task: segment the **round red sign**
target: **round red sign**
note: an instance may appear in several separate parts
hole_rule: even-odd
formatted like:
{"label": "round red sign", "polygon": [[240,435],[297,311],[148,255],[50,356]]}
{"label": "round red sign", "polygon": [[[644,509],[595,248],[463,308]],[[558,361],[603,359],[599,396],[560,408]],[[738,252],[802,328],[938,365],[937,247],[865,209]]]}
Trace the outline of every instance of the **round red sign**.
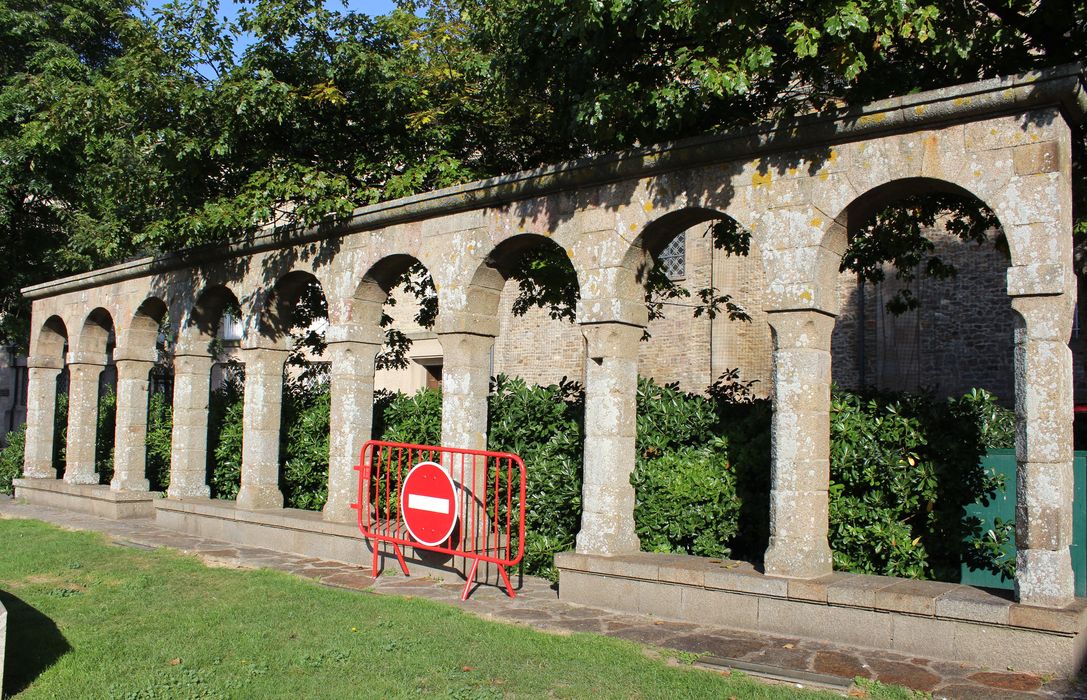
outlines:
{"label": "round red sign", "polygon": [[401,513],[408,531],[417,542],[429,546],[436,546],[448,540],[456,524],[458,513],[457,489],[451,477],[439,464],[432,462],[421,462],[413,467],[403,481],[400,500]]}

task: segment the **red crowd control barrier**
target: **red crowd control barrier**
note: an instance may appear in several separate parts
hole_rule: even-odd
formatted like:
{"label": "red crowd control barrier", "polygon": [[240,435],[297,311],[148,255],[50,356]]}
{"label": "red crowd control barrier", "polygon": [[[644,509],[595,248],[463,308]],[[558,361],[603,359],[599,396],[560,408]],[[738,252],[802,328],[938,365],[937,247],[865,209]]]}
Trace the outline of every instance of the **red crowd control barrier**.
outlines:
{"label": "red crowd control barrier", "polygon": [[473,561],[461,599],[467,600],[480,561],[496,565],[510,597],[516,597],[506,569],[520,563],[524,553],[526,476],[524,463],[518,455],[506,453],[409,444],[370,440],[363,446],[356,469],[359,473],[358,501],[352,507],[357,510],[359,530],[373,545],[373,575],[378,575],[378,545],[384,541],[391,546],[405,575],[409,574],[401,548],[405,546],[462,557]]}

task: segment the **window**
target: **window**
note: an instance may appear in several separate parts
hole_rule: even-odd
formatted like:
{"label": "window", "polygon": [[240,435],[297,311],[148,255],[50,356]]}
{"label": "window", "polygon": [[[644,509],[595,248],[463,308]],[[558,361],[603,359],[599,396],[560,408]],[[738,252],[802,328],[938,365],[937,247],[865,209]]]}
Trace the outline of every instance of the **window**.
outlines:
{"label": "window", "polygon": [[225,342],[232,342],[241,341],[243,334],[243,328],[241,320],[231,312],[228,311],[223,313],[220,325],[219,334],[220,339]]}
{"label": "window", "polygon": [[685,248],[686,234],[684,232],[677,235],[668,243],[657,257],[657,262],[670,280],[680,280],[685,278]]}

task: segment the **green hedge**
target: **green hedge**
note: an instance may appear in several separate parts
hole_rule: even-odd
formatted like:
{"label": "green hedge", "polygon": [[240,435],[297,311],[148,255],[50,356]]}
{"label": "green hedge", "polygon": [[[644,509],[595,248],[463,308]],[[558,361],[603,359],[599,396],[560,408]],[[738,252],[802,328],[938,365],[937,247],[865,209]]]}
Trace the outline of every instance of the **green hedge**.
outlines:
{"label": "green hedge", "polygon": [[[990,498],[1004,484],[979,466],[986,449],[1013,445],[1015,417],[989,394],[978,390],[942,402],[926,395],[859,393],[833,390],[831,424],[830,542],[837,570],[957,581],[962,559],[1009,576],[1015,566],[963,520],[965,505]],[[759,399],[731,372],[704,394],[692,394],[642,378],[638,384],[634,514],[637,531],[645,550],[758,560],[767,546],[771,405]],[[554,577],[553,554],[571,548],[580,524],[584,395],[581,385],[566,380],[548,387],[530,386],[521,380],[501,376],[494,378],[489,403],[488,448],[520,454],[528,467],[525,570]],[[330,402],[327,384],[288,384],[284,389],[281,486],[288,506],[318,510],[326,501]],[[240,482],[243,404],[242,381],[229,381],[211,396],[209,424],[209,482],[214,497],[235,498]],[[387,440],[433,444],[441,440],[441,393],[424,389],[414,395],[380,393],[375,400],[374,435]],[[149,403],[148,477],[159,490],[168,486],[171,414],[167,399],[156,394]],[[0,490],[22,465],[22,443],[15,433],[0,457]],[[62,469],[66,396],[60,394],[57,405],[58,467]],[[108,428],[112,414],[107,391],[99,415],[100,437]],[[98,466],[104,477],[111,464],[109,448],[101,449]]]}

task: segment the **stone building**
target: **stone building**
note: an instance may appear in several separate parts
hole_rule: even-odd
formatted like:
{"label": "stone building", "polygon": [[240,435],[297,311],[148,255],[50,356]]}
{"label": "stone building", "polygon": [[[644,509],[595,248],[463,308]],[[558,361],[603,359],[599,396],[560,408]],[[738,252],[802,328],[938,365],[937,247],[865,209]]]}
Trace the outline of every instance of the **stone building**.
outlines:
{"label": "stone building", "polygon": [[[443,444],[471,449],[486,447],[488,384],[493,371],[516,366],[507,347],[528,344],[550,374],[562,363],[581,368],[585,389],[582,514],[575,552],[558,555],[563,599],[681,619],[696,619],[766,632],[840,639],[912,654],[1029,670],[1077,671],[1087,649],[1087,602],[1075,599],[1070,552],[1072,525],[1073,332],[1077,286],[1073,270],[1071,132],[1087,114],[1082,68],[1072,66],[916,94],[727,135],[700,138],[505,176],[362,208],[337,225],[261,231],[220,249],[193,250],[124,264],[24,289],[33,304],[24,477],[16,482],[16,494],[35,501],[118,516],[154,516],[160,525],[202,535],[354,562],[368,557],[357,539],[358,459],[370,432],[383,307],[403,272],[420,263],[433,276],[439,310],[432,340],[440,347]],[[997,393],[1013,393],[1017,427],[1016,601],[964,586],[834,573],[828,541],[830,384],[836,379],[924,382],[975,384],[999,380],[1003,350],[983,344],[991,327],[1010,317],[1014,332],[1011,383]],[[772,395],[770,538],[763,569],[725,567],[713,560],[641,553],[633,521],[637,373],[671,372],[693,389],[739,359]],[[838,270],[849,236],[877,209],[905,195],[940,191],[979,199],[994,212],[1007,239],[1008,256],[966,269],[1004,268],[1004,283],[992,286],[1005,311],[990,314],[977,291],[941,292],[912,320],[881,317],[877,293],[861,295]],[[295,304],[316,283],[327,300],[331,401],[328,501],[322,515],[284,509],[279,482],[280,399]],[[243,330],[236,357],[245,365],[242,485],[236,501],[211,501],[207,481],[208,401],[222,316],[239,308]],[[670,318],[651,327],[644,304],[644,279],[657,254],[681,232],[688,232],[687,283],[710,277],[751,307],[752,323],[739,326]],[[577,336],[534,317],[502,320],[514,264],[533,246],[565,255],[578,281]],[[153,499],[144,470],[148,387],[162,324],[179,329],[173,354],[173,432],[169,490]],[[96,398],[113,337],[117,395],[114,480],[105,486],[94,469]],[[729,217],[753,236],[748,261],[720,260],[689,249],[701,225]],[[66,371],[70,380],[66,469],[58,475],[52,461],[57,377]],[[943,359],[944,347],[986,358],[986,363]],[[961,332],[942,324],[950,314],[971,314]],[[648,326],[664,350],[639,342]],[[856,328],[877,330],[874,347]]]}

